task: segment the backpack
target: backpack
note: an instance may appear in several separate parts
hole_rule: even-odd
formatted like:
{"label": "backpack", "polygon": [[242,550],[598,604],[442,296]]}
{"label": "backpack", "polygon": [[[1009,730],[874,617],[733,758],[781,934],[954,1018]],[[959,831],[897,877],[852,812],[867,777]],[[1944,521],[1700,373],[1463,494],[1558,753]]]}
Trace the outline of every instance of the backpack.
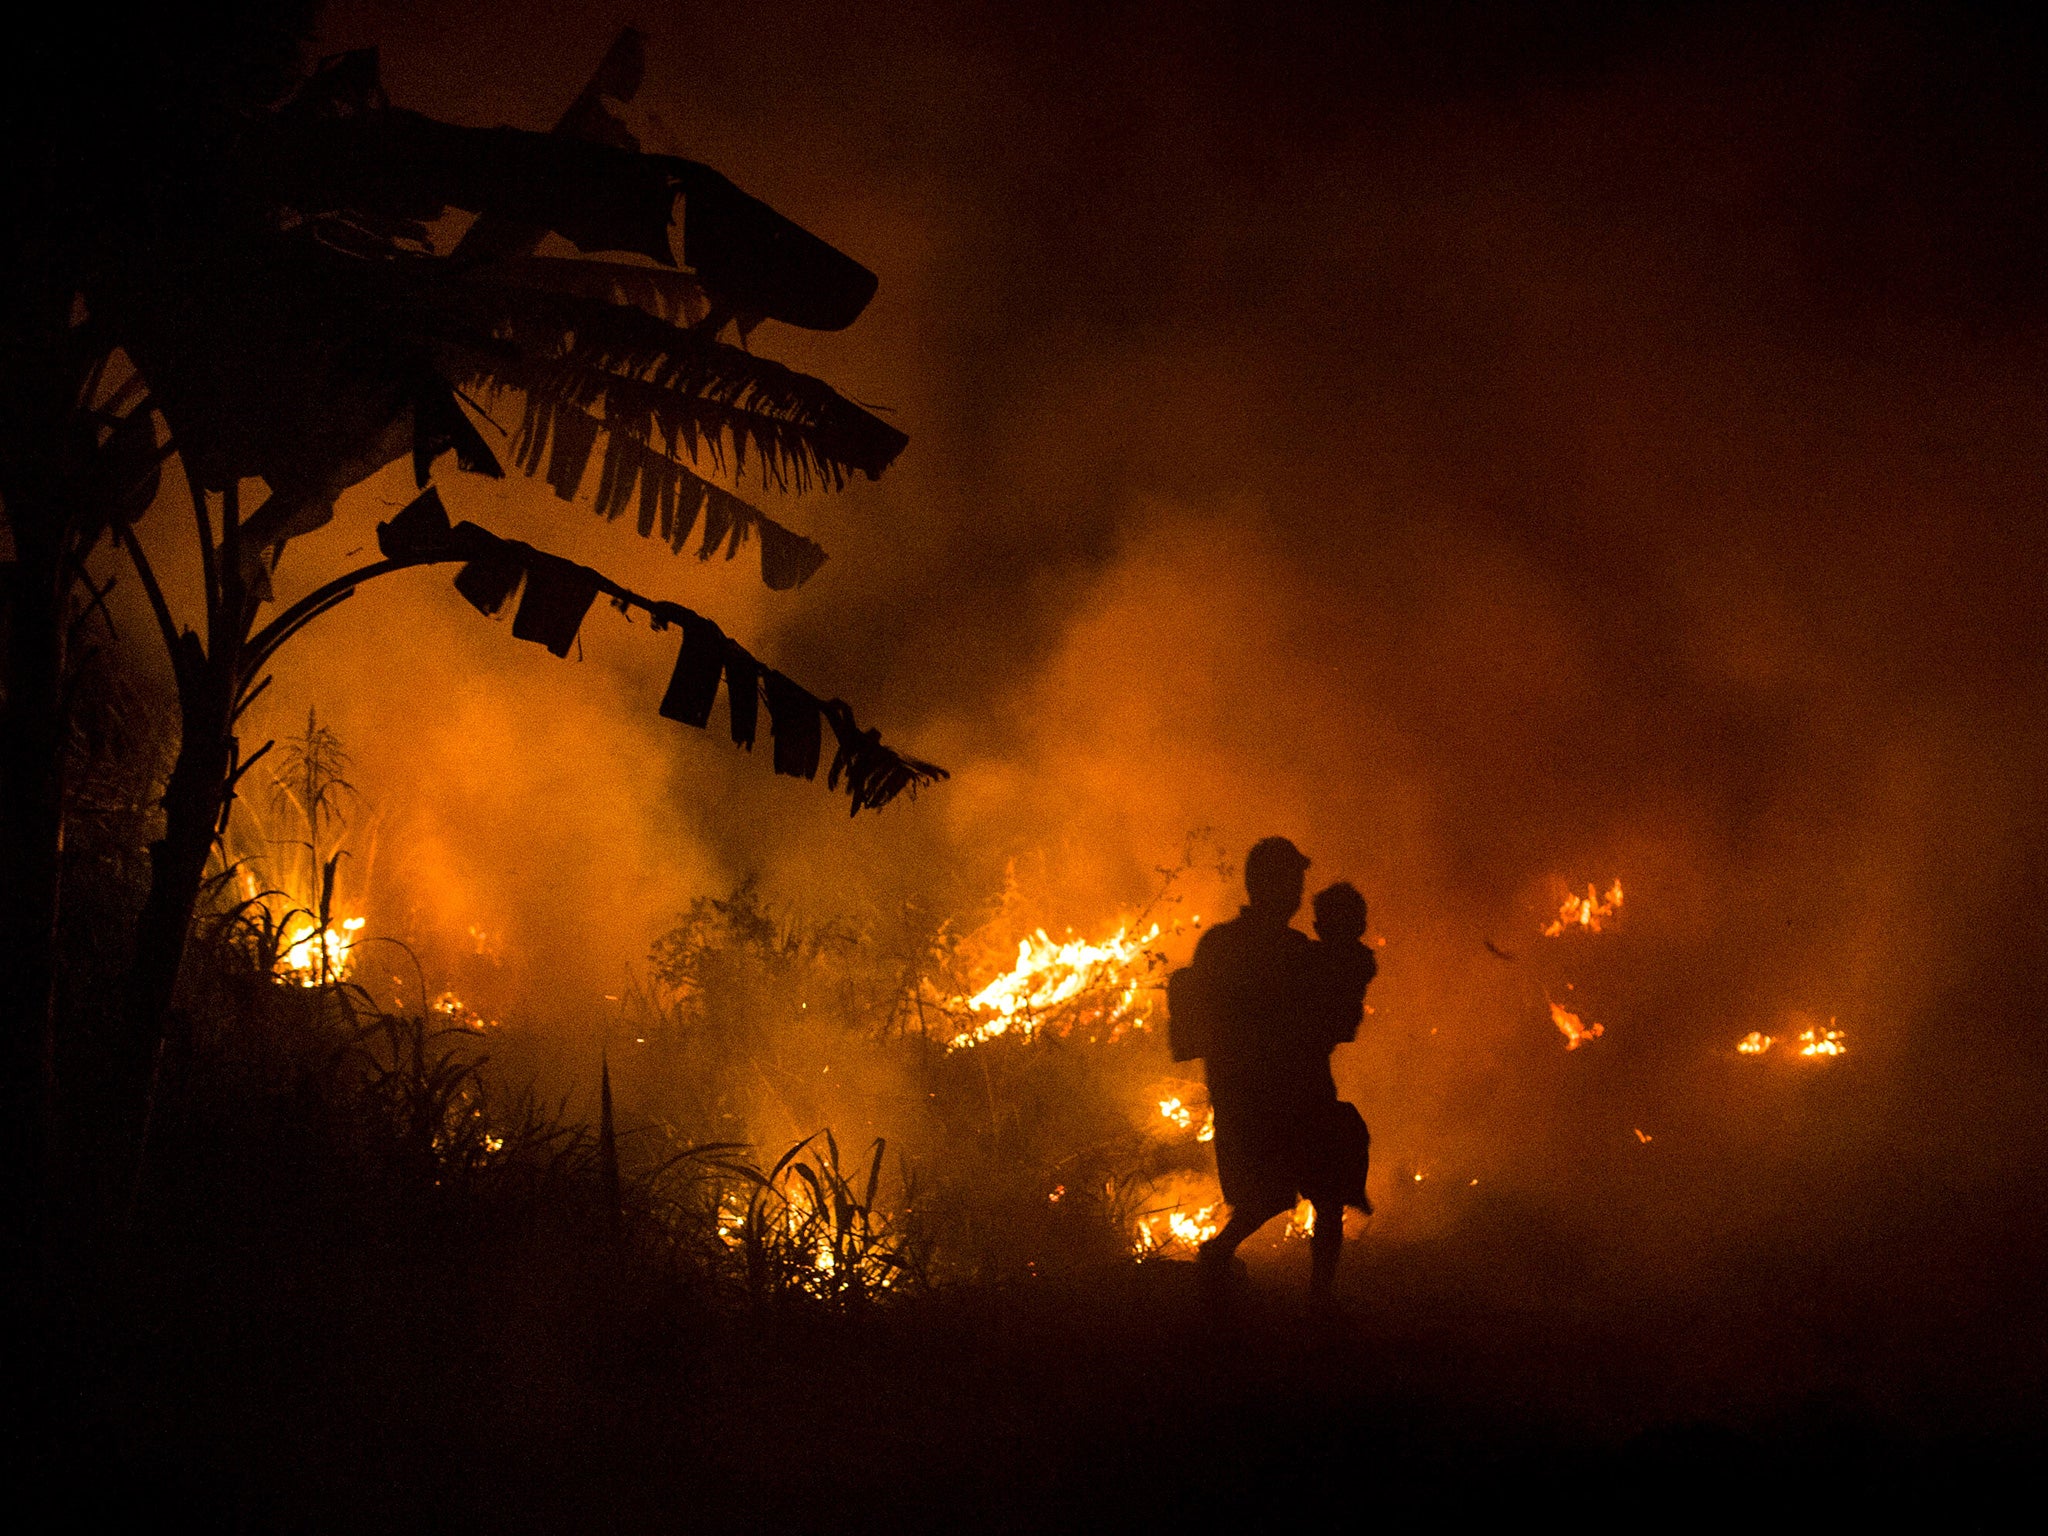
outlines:
{"label": "backpack", "polygon": [[1172,1061],[1183,1062],[1207,1056],[1211,1044],[1213,1020],[1206,979],[1191,966],[1171,971],[1166,982],[1168,1013],[1167,1038]]}

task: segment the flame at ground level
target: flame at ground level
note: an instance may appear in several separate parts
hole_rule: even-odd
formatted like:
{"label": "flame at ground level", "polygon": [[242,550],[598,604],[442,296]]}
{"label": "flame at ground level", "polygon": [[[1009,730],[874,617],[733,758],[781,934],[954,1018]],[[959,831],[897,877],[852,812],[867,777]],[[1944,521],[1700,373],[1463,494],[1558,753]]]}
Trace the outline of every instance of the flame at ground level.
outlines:
{"label": "flame at ground level", "polygon": [[[1831,1017],[1827,1027],[1809,1027],[1800,1031],[1793,1048],[1797,1057],[1813,1060],[1831,1059],[1843,1056],[1847,1050],[1845,1034],[1836,1026],[1836,1020]],[[1736,1053],[1751,1057],[1759,1057],[1769,1052],[1777,1042],[1775,1037],[1753,1029],[1735,1045]]]}
{"label": "flame at ground level", "polygon": [[[974,1023],[950,1040],[951,1050],[975,1045],[1011,1033],[1027,1038],[1041,1029],[1046,1015],[1069,1005],[1081,1006],[1085,1017],[1075,1021],[1117,1028],[1140,1014],[1144,991],[1145,945],[1157,939],[1162,931],[1156,922],[1141,935],[1121,926],[1113,936],[1096,945],[1077,940],[1053,941],[1043,928],[1019,942],[1015,965],[971,996],[948,999],[949,1006],[973,1017]],[[1102,994],[1092,1007],[1088,1005],[1090,993]]]}
{"label": "flame at ground level", "polygon": [[1213,1143],[1215,1132],[1213,1109],[1205,1108],[1199,1110],[1200,1120],[1197,1126],[1197,1108],[1186,1104],[1179,1095],[1158,1100],[1160,1116],[1181,1131],[1194,1130],[1197,1143]]}
{"label": "flame at ground level", "polygon": [[1141,1257],[1193,1250],[1217,1234],[1222,1229],[1221,1202],[1216,1202],[1190,1210],[1178,1209],[1148,1213],[1138,1219],[1134,1241],[1134,1251]]}
{"label": "flame at ground level", "polygon": [[1568,893],[1563,903],[1558,917],[1542,929],[1543,936],[1557,937],[1574,930],[1595,933],[1602,931],[1603,921],[1614,916],[1623,905],[1624,891],[1617,876],[1604,899],[1599,896],[1594,885],[1589,882],[1584,898]]}
{"label": "flame at ground level", "polygon": [[351,918],[324,929],[309,921],[289,927],[277,963],[277,975],[302,986],[314,987],[347,979],[353,963],[353,951],[365,919]]}
{"label": "flame at ground level", "polygon": [[1582,1020],[1581,1016],[1566,1009],[1553,999],[1549,1004],[1552,1020],[1565,1039],[1567,1050],[1572,1050],[1604,1034],[1604,1027],[1597,1022],[1587,1023]]}
{"label": "flame at ground level", "polygon": [[1799,1035],[1800,1042],[1799,1055],[1806,1058],[1829,1058],[1840,1057],[1846,1053],[1846,1044],[1844,1034],[1834,1027],[1836,1020],[1831,1017],[1827,1028],[1808,1028]]}

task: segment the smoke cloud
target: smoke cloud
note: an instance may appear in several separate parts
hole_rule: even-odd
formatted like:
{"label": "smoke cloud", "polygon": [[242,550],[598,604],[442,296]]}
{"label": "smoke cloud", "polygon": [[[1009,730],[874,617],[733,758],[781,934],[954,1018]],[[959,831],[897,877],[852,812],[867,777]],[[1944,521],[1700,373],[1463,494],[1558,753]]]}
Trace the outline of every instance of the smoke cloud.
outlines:
{"label": "smoke cloud", "polygon": [[[705,11],[653,31],[640,120],[649,145],[702,158],[877,270],[880,298],[844,336],[760,332],[757,346],[891,412],[913,444],[883,483],[771,508],[833,554],[799,594],[761,592],[748,567],[675,558],[526,481],[444,483],[451,510],[703,609],[766,658],[955,772],[951,783],[872,819],[654,711],[675,644],[600,608],[566,664],[487,625],[431,570],[396,578],[346,604],[284,666],[253,735],[285,731],[313,703],[349,745],[378,824],[376,918],[446,951],[495,944],[510,992],[587,1040],[603,999],[687,900],[757,873],[774,899],[820,916],[917,900],[971,913],[1018,860],[1046,922],[1090,930],[1142,898],[1193,827],[1237,850],[1278,831],[1366,893],[1385,948],[1369,1026],[1337,1070],[1371,1119],[1385,1176],[1517,1190],[1663,1255],[1794,1225],[1817,1242],[1959,1198],[1990,1223],[2013,1179],[2038,1166],[2042,727],[2043,288],[2040,109],[2022,91],[2033,46],[1905,9],[1793,19],[1735,7],[1626,20],[1593,7],[1526,22],[1517,7],[1273,16],[1227,6],[1000,13],[915,5]],[[623,12],[338,5],[323,45],[379,44],[394,101],[462,121],[544,126],[576,91]],[[351,494],[335,526],[293,548],[286,575],[324,576],[410,493],[398,469]],[[1541,938],[1566,891],[1622,878],[1628,904],[1612,933]],[[1751,1029],[1784,1038],[1834,1019],[1851,1054],[1820,1066],[1733,1054]],[[1605,1024],[1603,1038],[1567,1054],[1547,998]]]}

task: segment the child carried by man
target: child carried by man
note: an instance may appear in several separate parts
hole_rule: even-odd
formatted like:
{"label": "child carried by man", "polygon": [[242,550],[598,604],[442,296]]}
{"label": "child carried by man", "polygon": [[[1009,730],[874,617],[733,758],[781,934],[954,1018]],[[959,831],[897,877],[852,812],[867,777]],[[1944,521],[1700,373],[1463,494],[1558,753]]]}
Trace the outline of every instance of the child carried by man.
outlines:
{"label": "child carried by man", "polygon": [[1169,1041],[1175,1060],[1203,1059],[1215,1124],[1217,1170],[1231,1218],[1200,1252],[1205,1275],[1225,1274],[1238,1245],[1255,1229],[1307,1198],[1316,1209],[1311,1272],[1312,1295],[1327,1297],[1341,1248],[1343,1206],[1372,1211],[1365,1192],[1370,1137],[1355,1107],[1338,1099],[1328,1060],[1333,1047],[1354,1038],[1377,962],[1363,940],[1367,908],[1357,889],[1340,881],[1315,898],[1317,939],[1312,941],[1289,923],[1301,905],[1307,859],[1286,839],[1269,837],[1254,847],[1246,861],[1247,906],[1203,935],[1190,966],[1168,978]]}

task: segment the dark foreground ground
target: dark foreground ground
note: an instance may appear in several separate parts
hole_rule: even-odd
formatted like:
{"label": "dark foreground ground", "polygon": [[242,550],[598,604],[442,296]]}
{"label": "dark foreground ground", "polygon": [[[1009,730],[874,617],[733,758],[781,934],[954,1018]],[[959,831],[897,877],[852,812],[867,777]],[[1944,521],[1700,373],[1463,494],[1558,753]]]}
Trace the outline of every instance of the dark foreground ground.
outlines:
{"label": "dark foreground ground", "polygon": [[634,1267],[528,1250],[479,1267],[368,1249],[324,1256],[154,1250],[47,1329],[44,1392],[16,1395],[17,1489],[39,1489],[76,1529],[154,1528],[175,1517],[221,1530],[466,1531],[1264,1529],[1329,1508],[1347,1525],[1446,1526],[1547,1515],[1598,1528],[1821,1524],[1878,1512],[1969,1528],[2032,1481],[2040,1450],[2040,1307],[1942,1325],[1888,1310],[1875,1293],[1774,1265],[1697,1292],[1622,1303],[1604,1283],[1571,1287],[1567,1254],[1546,1262],[1496,1235],[1488,1243],[1353,1247],[1341,1317],[1311,1321],[1300,1303],[1302,1244],[1268,1253],[1227,1317],[1203,1305],[1188,1265],[1160,1262],[1022,1286],[974,1287],[848,1317],[711,1307]]}

